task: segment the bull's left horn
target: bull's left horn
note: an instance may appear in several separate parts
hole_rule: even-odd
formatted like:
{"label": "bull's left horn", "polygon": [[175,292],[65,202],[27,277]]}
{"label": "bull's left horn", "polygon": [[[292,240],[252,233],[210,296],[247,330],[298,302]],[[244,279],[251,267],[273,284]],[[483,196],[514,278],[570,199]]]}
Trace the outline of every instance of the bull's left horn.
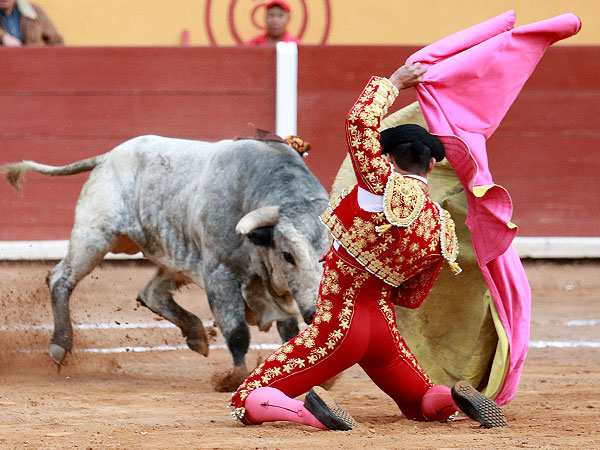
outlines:
{"label": "bull's left horn", "polygon": [[268,226],[275,226],[279,221],[279,206],[264,206],[266,207],[261,207],[249,212],[240,219],[235,228],[236,233],[239,235],[245,235],[257,228]]}

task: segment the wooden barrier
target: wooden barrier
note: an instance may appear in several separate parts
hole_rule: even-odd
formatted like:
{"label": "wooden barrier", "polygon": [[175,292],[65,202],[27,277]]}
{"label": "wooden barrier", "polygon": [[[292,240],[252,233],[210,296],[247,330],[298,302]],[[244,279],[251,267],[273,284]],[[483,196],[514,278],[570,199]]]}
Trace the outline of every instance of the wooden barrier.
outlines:
{"label": "wooden barrier", "polygon": [[[0,49],[0,65],[2,124],[0,131],[0,163],[29,159],[50,164],[63,164],[108,151],[119,143],[138,135],[153,134],[184,138],[210,140],[253,135],[254,129],[249,123],[262,128],[272,129],[275,118],[275,50],[271,48],[66,48],[46,48]],[[29,173],[23,187],[23,195],[19,198],[5,182],[0,183],[0,240],[64,239],[69,237],[76,199],[87,174],[56,179]]]}
{"label": "wooden barrier", "polygon": [[[599,236],[600,205],[593,198],[600,190],[599,164],[596,149],[600,144],[600,66],[600,47],[553,47],[548,50],[496,132],[488,142],[489,165],[496,183],[508,189],[513,201],[513,220],[519,227],[519,236]],[[302,47],[299,56],[299,132],[312,139],[314,150],[307,162],[327,187],[331,184],[345,151],[344,117],[372,74],[388,76],[417,48],[405,47]],[[410,90],[401,92],[393,108],[399,108],[415,100],[415,94]]]}
{"label": "wooden barrier", "polygon": [[[213,140],[253,134],[252,125],[273,131],[275,122],[275,51],[271,48],[216,48],[212,47],[160,48],[0,48],[0,105],[2,113],[0,132],[0,164],[27,159],[50,164],[63,164],[104,152],[135,135],[153,134],[194,139]],[[600,47],[551,47],[488,144],[490,166],[496,182],[510,190],[514,205],[514,220],[520,227],[520,236],[598,236],[596,223],[600,214],[598,205],[584,200],[600,190],[594,155],[600,132]],[[306,163],[328,189],[345,154],[344,116],[371,74],[389,75],[416,47],[340,47],[304,46],[299,48],[298,111],[298,134],[311,142],[313,149]],[[86,174],[58,179],[29,174],[19,197],[6,182],[0,181],[0,240],[67,239],[72,225],[75,203]],[[396,109],[415,100],[414,92],[405,90],[395,104]]]}

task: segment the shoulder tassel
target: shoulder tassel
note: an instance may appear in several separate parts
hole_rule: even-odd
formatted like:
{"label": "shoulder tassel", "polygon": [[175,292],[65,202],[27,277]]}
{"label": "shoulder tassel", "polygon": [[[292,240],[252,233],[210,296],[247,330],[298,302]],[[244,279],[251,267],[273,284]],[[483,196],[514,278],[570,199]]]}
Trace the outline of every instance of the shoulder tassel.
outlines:
{"label": "shoulder tassel", "polygon": [[459,264],[454,261],[448,261],[448,264],[453,273],[456,275],[460,274],[462,271],[462,270],[459,265]]}

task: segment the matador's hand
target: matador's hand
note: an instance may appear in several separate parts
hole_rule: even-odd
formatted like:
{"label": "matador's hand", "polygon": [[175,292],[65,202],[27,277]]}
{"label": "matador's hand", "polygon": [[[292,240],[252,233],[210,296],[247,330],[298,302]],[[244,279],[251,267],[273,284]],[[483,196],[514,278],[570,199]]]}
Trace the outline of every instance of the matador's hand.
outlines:
{"label": "matador's hand", "polygon": [[409,64],[403,66],[399,68],[393,73],[389,79],[399,90],[408,88],[419,84],[423,79],[423,77],[427,69],[418,62],[417,63]]}

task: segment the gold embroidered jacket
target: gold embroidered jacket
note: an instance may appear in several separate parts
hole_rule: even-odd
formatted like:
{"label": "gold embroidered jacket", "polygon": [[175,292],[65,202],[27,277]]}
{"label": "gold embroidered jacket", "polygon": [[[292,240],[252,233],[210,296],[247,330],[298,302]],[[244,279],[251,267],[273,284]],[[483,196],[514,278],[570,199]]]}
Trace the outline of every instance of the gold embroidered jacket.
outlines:
{"label": "gold embroidered jacket", "polygon": [[366,269],[392,286],[391,301],[403,307],[416,308],[425,300],[441,270],[444,260],[448,261],[453,271],[457,273],[461,271],[456,262],[458,245],[453,222],[449,214],[429,197],[427,184],[417,179],[394,172],[393,167],[383,158],[379,141],[379,128],[381,119],[398,94],[398,90],[386,79],[373,76],[347,116],[346,129],[348,147],[359,187],[378,195],[383,195],[384,211],[379,213],[365,211],[359,206],[356,186],[349,191],[343,191],[329,206],[320,218],[332,234]]}

